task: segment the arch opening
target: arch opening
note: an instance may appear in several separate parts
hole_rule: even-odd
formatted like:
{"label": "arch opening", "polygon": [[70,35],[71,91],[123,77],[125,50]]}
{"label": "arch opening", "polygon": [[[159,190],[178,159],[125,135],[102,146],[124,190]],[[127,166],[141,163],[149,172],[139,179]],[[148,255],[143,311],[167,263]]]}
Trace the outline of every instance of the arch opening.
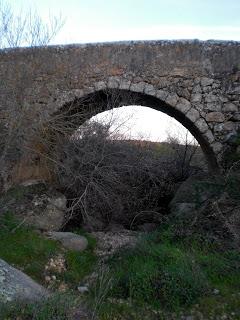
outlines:
{"label": "arch opening", "polygon": [[218,171],[218,166],[216,157],[208,141],[192,121],[186,117],[184,113],[173,107],[167,103],[154,96],[146,94],[123,89],[102,89],[104,90],[95,91],[86,95],[86,96],[80,98],[76,98],[65,104],[54,116],[58,115],[62,115],[62,121],[70,124],[69,129],[71,133],[86,121],[99,113],[115,108],[132,105],[136,105],[148,107],[156,110],[168,115],[176,120],[187,129],[198,142],[203,152],[207,162],[209,171],[214,172]]}

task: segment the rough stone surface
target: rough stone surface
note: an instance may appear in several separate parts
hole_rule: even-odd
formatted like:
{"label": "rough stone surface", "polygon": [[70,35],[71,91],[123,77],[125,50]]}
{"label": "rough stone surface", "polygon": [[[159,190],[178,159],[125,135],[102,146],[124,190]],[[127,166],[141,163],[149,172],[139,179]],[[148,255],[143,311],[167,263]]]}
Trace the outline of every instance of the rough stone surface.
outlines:
{"label": "rough stone surface", "polygon": [[80,251],[84,251],[87,248],[88,244],[86,237],[69,232],[48,232],[47,235],[50,238],[54,240],[60,241],[63,246],[67,249],[82,252]]}
{"label": "rough stone surface", "polygon": [[191,106],[190,102],[184,98],[180,98],[177,104],[176,108],[180,111],[185,114],[190,110]]}
{"label": "rough stone surface", "polygon": [[128,247],[132,247],[136,244],[138,239],[142,234],[142,232],[129,230],[124,229],[124,230],[115,231],[99,232],[92,232],[91,234],[97,239],[97,243],[96,254],[100,257],[104,258],[105,257],[113,254],[119,250],[121,248]]}
{"label": "rough stone surface", "polygon": [[207,122],[224,122],[224,118],[225,118],[223,113],[219,112],[211,112],[207,114],[206,119]]}
{"label": "rough stone surface", "polygon": [[[191,131],[198,140],[202,146],[209,164],[212,169],[222,165],[223,151],[228,144],[229,127],[222,127],[221,131],[216,132],[212,130],[215,124],[234,120],[239,127],[240,121],[240,74],[239,70],[240,52],[240,42],[226,41],[211,41],[186,40],[182,41],[139,41],[43,47],[33,48],[20,48],[0,51],[0,77],[5,80],[0,83],[0,117],[6,126],[12,114],[16,117],[23,112],[21,125],[23,129],[18,139],[15,156],[11,161],[21,170],[22,175],[10,175],[9,180],[21,180],[32,178],[46,178],[41,159],[34,157],[31,153],[30,160],[23,163],[20,150],[27,144],[30,135],[34,145],[38,145],[38,125],[46,123],[54,112],[59,112],[69,105],[78,107],[83,98],[82,111],[88,109],[87,97],[91,103],[91,115],[97,112],[99,104],[98,92],[104,90],[114,90],[121,94],[123,89],[133,93],[139,105],[148,106],[164,112],[175,118]],[[221,152],[215,153],[213,146],[216,142],[222,145]],[[209,140],[205,133],[212,131],[215,138]],[[125,96],[124,104],[132,104],[132,99]],[[197,117],[197,111],[205,122],[208,128]],[[191,108],[190,117],[185,117]],[[33,150],[34,146],[30,145],[29,150]],[[120,99],[119,106],[124,102]],[[102,104],[107,108],[108,104]]]}
{"label": "rough stone surface", "polygon": [[198,120],[200,116],[198,111],[194,109],[190,109],[187,113],[186,116],[194,123]]}
{"label": "rough stone surface", "polygon": [[225,104],[223,108],[223,111],[228,112],[237,112],[238,110],[238,106],[230,102],[229,102]]}
{"label": "rough stone surface", "polygon": [[196,121],[196,125],[197,125],[200,131],[201,132],[203,133],[207,131],[208,130],[208,126],[205,120],[201,118]]}
{"label": "rough stone surface", "polygon": [[[66,205],[67,201],[65,196],[61,193],[46,185],[42,183],[35,183],[28,181],[23,186],[19,186],[12,190],[9,190],[9,197],[4,197],[4,200],[0,209],[0,215],[2,211],[3,212],[10,211],[17,215],[15,216],[22,222],[26,225],[32,226],[40,230],[45,231],[56,231],[60,230],[65,221]],[[21,196],[16,197],[15,194],[17,191]],[[12,192],[14,194],[11,196]]]}
{"label": "rough stone surface", "polygon": [[38,229],[45,231],[54,231],[60,230],[64,222],[64,218],[66,210],[66,202],[67,202],[66,198],[63,194],[59,194],[51,197],[43,195],[39,198],[36,197],[33,204],[37,207],[41,206],[45,201],[47,204],[43,211],[38,210],[28,211],[25,215],[26,223],[35,227]]}
{"label": "rough stone surface", "polygon": [[22,272],[11,266],[7,263],[4,260],[0,259],[0,302],[9,302],[15,300],[31,301],[35,301],[44,298],[48,296],[47,290],[38,284],[25,274]]}

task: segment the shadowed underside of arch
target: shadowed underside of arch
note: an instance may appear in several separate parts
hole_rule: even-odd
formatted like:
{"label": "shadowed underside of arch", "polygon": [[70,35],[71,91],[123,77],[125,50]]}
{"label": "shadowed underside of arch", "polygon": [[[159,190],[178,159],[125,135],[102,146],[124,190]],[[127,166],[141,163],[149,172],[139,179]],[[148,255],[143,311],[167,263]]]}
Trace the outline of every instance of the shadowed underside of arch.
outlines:
{"label": "shadowed underside of arch", "polygon": [[175,119],[185,127],[193,135],[200,145],[206,158],[208,165],[210,171],[217,171],[218,169],[217,161],[214,153],[207,139],[199,129],[194,122],[181,111],[167,103],[156,97],[145,93],[136,92],[124,89],[113,89],[109,88],[92,92],[80,98],[77,98],[64,104],[53,116],[53,118],[62,114],[62,120],[68,122],[68,129],[70,123],[70,132],[72,132],[78,128],[82,123],[99,113],[105,111],[115,108],[128,105],[136,105],[149,107],[166,114]]}

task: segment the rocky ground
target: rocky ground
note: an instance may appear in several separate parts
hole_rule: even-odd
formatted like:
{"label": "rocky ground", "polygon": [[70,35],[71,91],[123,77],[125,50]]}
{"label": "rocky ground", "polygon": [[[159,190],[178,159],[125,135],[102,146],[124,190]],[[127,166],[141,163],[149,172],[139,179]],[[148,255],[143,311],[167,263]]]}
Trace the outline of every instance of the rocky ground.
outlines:
{"label": "rocky ground", "polygon": [[[30,226],[34,228],[34,234],[42,241],[52,240],[56,243],[56,247],[45,261],[38,279],[42,279],[41,285],[36,281],[25,275],[24,271],[28,269],[28,263],[22,266],[20,262],[12,265],[1,259],[0,264],[0,301],[11,301],[23,297],[27,300],[37,300],[44,296],[47,297],[53,291],[63,294],[71,292],[78,295],[81,301],[88,297],[101,276],[104,283],[103,275],[109,270],[108,261],[118,252],[125,252],[129,248],[133,248],[142,236],[155,229],[156,225],[149,222],[138,226],[138,231],[125,229],[121,224],[110,225],[105,231],[93,231],[89,233],[80,234],[68,231],[65,222],[67,207],[66,197],[57,191],[40,184],[32,184],[11,190],[5,197],[0,199],[0,219],[5,212],[17,212],[18,224],[9,229],[9,240],[17,234],[21,235],[21,228]],[[218,182],[222,188],[220,194],[214,191],[214,197],[205,187],[210,181],[204,178],[186,182],[177,193],[171,204],[172,214],[175,218],[181,217],[181,223],[175,225],[175,236],[186,236],[186,229],[192,237],[197,230],[219,244],[225,243],[227,248],[231,242],[237,245],[239,240],[239,201],[238,192],[228,188],[222,181]],[[223,320],[240,319],[240,315],[235,308],[240,292],[236,291],[229,296],[227,301],[217,287],[211,293],[217,301],[217,313],[211,311],[207,317],[202,305],[195,304],[186,311],[177,313],[162,311],[146,306],[144,311],[135,310],[129,298],[107,298],[106,303],[109,303],[117,308],[129,310],[129,315],[123,314],[116,318],[103,317],[102,320],[123,319],[139,320],[139,314],[142,314],[142,319],[156,320],[163,319],[175,320],[179,319],[186,320]],[[71,318],[75,320],[86,319],[92,319],[83,306],[72,309]],[[198,198],[196,198],[195,190],[192,185],[201,182],[205,189],[198,191]],[[219,211],[213,215],[213,204],[218,206]],[[196,204],[196,200],[200,198],[203,203],[200,208]],[[91,238],[96,242],[91,250]],[[81,269],[87,265],[87,270],[83,274]],[[77,277],[80,271],[82,277]],[[17,248],[17,244],[10,248]],[[71,252],[75,252],[72,257]]]}

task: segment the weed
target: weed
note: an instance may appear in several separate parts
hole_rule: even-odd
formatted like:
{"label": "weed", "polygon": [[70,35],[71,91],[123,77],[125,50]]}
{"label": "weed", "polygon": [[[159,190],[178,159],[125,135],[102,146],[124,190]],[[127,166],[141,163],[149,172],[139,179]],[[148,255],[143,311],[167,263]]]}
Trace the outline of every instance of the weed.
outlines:
{"label": "weed", "polygon": [[50,299],[44,300],[40,302],[28,303],[19,302],[17,301],[6,304],[0,304],[0,319],[8,320],[12,319],[27,320],[68,320],[72,309],[77,303],[75,296],[68,294],[60,295],[55,293]]}
{"label": "weed", "polygon": [[[112,287],[108,294],[108,299],[125,300],[123,301],[132,303],[132,307],[127,303],[129,309],[146,308],[155,309],[163,312],[172,311],[188,310],[198,303],[201,306],[202,301],[209,301],[209,309],[213,312],[219,298],[213,295],[214,289],[217,289],[234,308],[237,302],[232,302],[232,295],[240,291],[240,256],[239,252],[233,251],[219,252],[210,244],[199,241],[197,236],[191,242],[187,238],[176,242],[170,228],[165,227],[165,229],[143,237],[134,248],[119,252],[109,260],[111,276],[113,280]],[[118,307],[112,305],[116,312],[120,312]],[[107,298],[105,307],[109,304]],[[225,312],[226,308],[221,310]]]}

